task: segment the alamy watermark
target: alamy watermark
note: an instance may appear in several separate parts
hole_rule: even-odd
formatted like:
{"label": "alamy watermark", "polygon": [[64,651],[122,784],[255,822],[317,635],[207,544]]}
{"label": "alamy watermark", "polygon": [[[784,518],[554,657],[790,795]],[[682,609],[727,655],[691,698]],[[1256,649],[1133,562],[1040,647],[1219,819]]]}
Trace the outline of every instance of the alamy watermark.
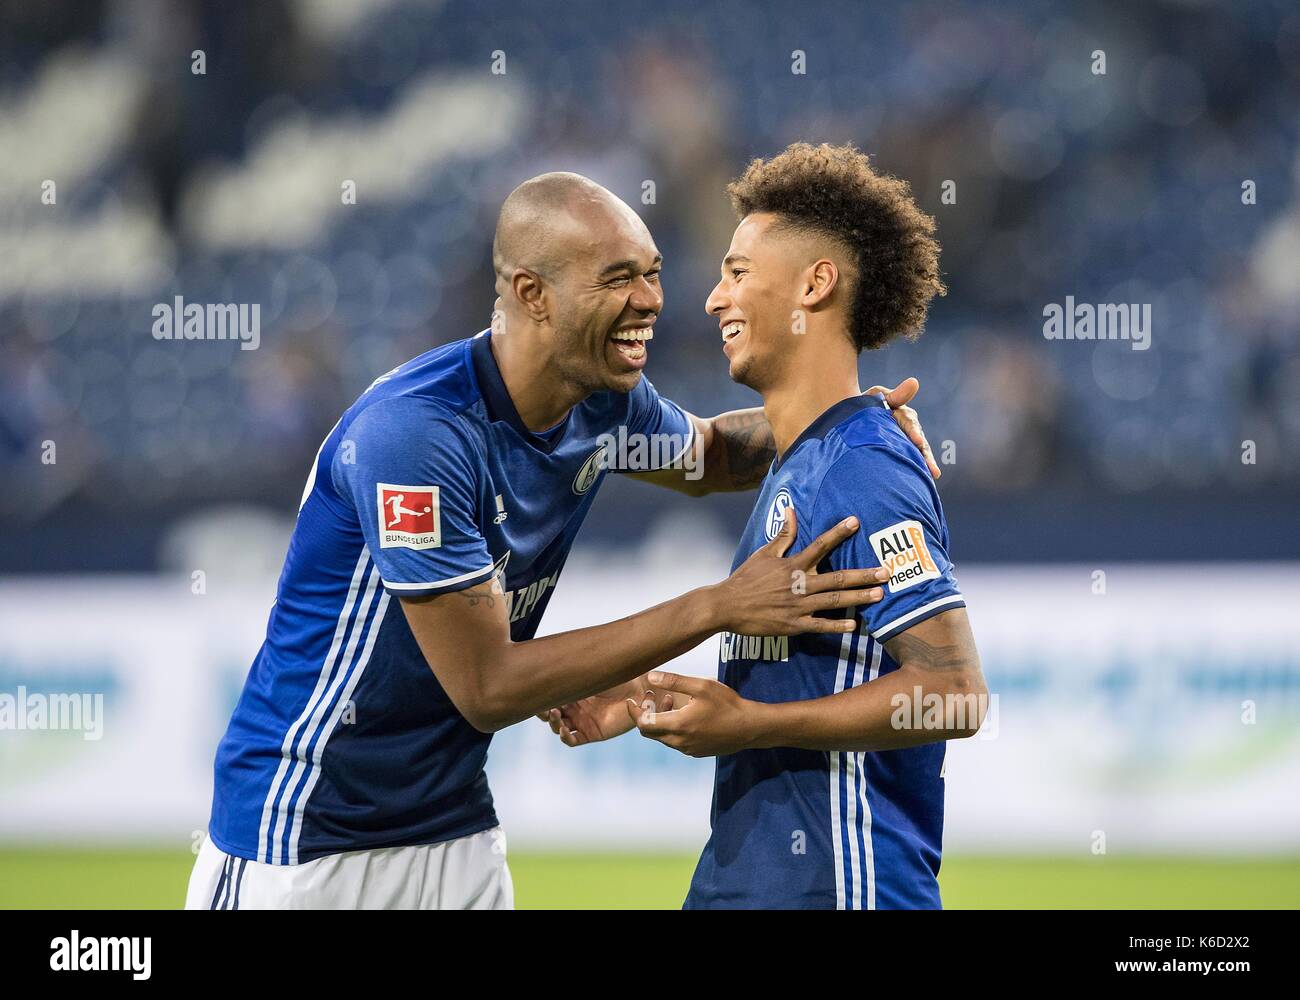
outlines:
{"label": "alamy watermark", "polygon": [[98,741],[103,737],[104,709],[104,695],[100,693],[50,693],[30,692],[25,686],[19,685],[16,693],[0,692],[0,731],[81,731],[83,740]]}
{"label": "alamy watermark", "polygon": [[239,340],[241,350],[256,350],[260,345],[260,303],[234,303],[186,303],[181,296],[176,296],[171,303],[157,303],[152,310],[153,317],[152,334],[155,340],[214,340],[218,341]]}
{"label": "alamy watermark", "polygon": [[919,685],[915,685],[911,693],[899,692],[891,697],[892,712],[890,717],[891,727],[898,731],[915,730],[961,732],[975,733],[978,740],[995,739],[998,733],[998,696],[994,694],[961,694],[926,691]]}
{"label": "alamy watermark", "polygon": [[625,472],[645,472],[669,469],[682,469],[686,480],[697,481],[703,477],[703,455],[697,439],[691,434],[656,433],[648,434],[629,432],[625,426],[620,426],[615,434],[603,433],[595,439],[601,445],[600,460],[602,469]]}
{"label": "alamy watermark", "polygon": [[53,971],[85,972],[90,971],[115,972],[130,972],[134,981],[148,980],[151,975],[151,937],[134,937],[82,936],[79,930],[73,928],[68,935],[51,938],[49,967]]}
{"label": "alamy watermark", "polygon": [[1152,327],[1152,308],[1150,303],[1137,304],[1109,303],[1094,305],[1090,303],[1076,303],[1073,296],[1067,295],[1064,304],[1050,303],[1043,308],[1043,336],[1049,340],[1083,340],[1094,341],[1107,340],[1130,341],[1131,350],[1144,351],[1150,347]]}

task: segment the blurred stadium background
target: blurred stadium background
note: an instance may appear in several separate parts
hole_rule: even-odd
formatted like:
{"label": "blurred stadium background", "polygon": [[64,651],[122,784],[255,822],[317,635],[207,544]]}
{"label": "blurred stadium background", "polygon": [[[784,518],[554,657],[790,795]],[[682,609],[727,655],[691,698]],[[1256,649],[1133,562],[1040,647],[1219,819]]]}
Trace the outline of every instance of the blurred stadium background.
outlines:
{"label": "blurred stadium background", "polygon": [[[518,180],[550,168],[588,173],[640,209],[665,255],[666,304],[648,371],[660,391],[701,414],[755,402],[725,378],[716,331],[701,309],[734,223],[721,188],[748,160],[798,139],[858,143],[937,216],[949,296],[937,302],[924,338],[862,359],[868,383],[920,377],[919,409],[937,452],[951,442],[941,488],[998,715],[989,733],[950,748],[945,898],[951,906],[1291,906],[1300,901],[1300,246],[1300,13],[1288,2],[750,4],[667,1],[634,10],[583,0],[563,2],[0,0],[0,692],[103,693],[103,734],[0,730],[0,905],[177,906],[207,813],[212,753],[258,643],[304,477],[322,437],[370,380],[413,355],[487,327],[493,299],[488,257],[496,207]],[[565,752],[539,723],[502,734],[489,760],[523,906],[678,905],[706,828],[712,767],[636,740]],[[606,620],[724,574],[750,502],[743,495],[690,501],[611,477],[549,611],[548,630]],[[174,300],[260,304],[261,346],[154,340],[152,308]],[[1043,307],[1075,301],[1152,304],[1151,346],[1045,340]],[[680,670],[712,672],[712,644],[682,659]]]}

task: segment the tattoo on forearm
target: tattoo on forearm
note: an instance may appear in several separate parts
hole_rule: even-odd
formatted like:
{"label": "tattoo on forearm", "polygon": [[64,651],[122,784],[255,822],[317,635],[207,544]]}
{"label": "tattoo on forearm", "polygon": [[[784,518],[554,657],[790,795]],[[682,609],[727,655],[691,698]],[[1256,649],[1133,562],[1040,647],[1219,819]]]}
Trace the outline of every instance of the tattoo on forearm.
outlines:
{"label": "tattoo on forearm", "polygon": [[756,486],[766,474],[776,454],[774,436],[761,408],[726,414],[715,418],[714,431],[720,436],[727,465],[727,481],[734,489]]}

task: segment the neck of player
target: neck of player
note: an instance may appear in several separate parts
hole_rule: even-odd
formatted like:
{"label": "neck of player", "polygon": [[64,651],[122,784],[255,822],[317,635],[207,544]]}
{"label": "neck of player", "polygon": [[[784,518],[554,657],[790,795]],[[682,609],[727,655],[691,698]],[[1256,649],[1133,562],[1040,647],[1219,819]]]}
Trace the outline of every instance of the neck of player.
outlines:
{"label": "neck of player", "polygon": [[821,338],[823,345],[809,340],[774,384],[765,388],[762,394],[764,411],[773,433],[778,455],[783,456],[800,435],[820,416],[837,403],[861,394],[857,365],[857,357],[844,334],[839,334],[834,338]]}
{"label": "neck of player", "polygon": [[531,338],[492,336],[490,342],[492,353],[517,413],[526,427],[535,433],[544,432],[561,422],[572,408],[585,398],[585,393],[556,378],[553,367],[549,363],[549,355],[535,349],[536,343]]}

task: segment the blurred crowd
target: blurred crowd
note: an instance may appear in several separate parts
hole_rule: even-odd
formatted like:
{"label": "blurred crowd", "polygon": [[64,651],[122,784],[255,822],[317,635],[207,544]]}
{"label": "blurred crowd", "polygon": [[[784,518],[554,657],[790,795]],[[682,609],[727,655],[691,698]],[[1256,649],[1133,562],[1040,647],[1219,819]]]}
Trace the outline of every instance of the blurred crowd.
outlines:
{"label": "blurred crowd", "polygon": [[[757,3],[669,0],[639,8],[576,0],[563,3],[384,0],[42,0],[0,0],[0,519],[9,531],[49,522],[74,509],[106,526],[136,518],[161,523],[208,503],[246,500],[291,507],[317,447],[340,413],[379,374],[422,351],[487,327],[491,308],[490,237],[499,202],[518,181],[546,169],[573,169],[601,181],[641,211],[665,256],[666,305],[647,370],[660,391],[702,414],[756,402],[726,379],[718,333],[702,307],[735,223],[722,188],[748,161],[800,139],[854,143],[912,185],[919,203],[937,217],[949,294],[934,304],[924,337],[862,357],[864,384],[920,376],[919,408],[936,446],[950,441],[944,495],[1008,498],[1049,490],[1083,503],[1150,493],[1202,496],[1300,494],[1300,16],[1293,2],[1217,3]],[[152,309],[174,300],[261,304],[261,347],[154,339]],[[1151,304],[1151,345],[1045,339],[1043,309],[1070,296],[1077,302]]]}

